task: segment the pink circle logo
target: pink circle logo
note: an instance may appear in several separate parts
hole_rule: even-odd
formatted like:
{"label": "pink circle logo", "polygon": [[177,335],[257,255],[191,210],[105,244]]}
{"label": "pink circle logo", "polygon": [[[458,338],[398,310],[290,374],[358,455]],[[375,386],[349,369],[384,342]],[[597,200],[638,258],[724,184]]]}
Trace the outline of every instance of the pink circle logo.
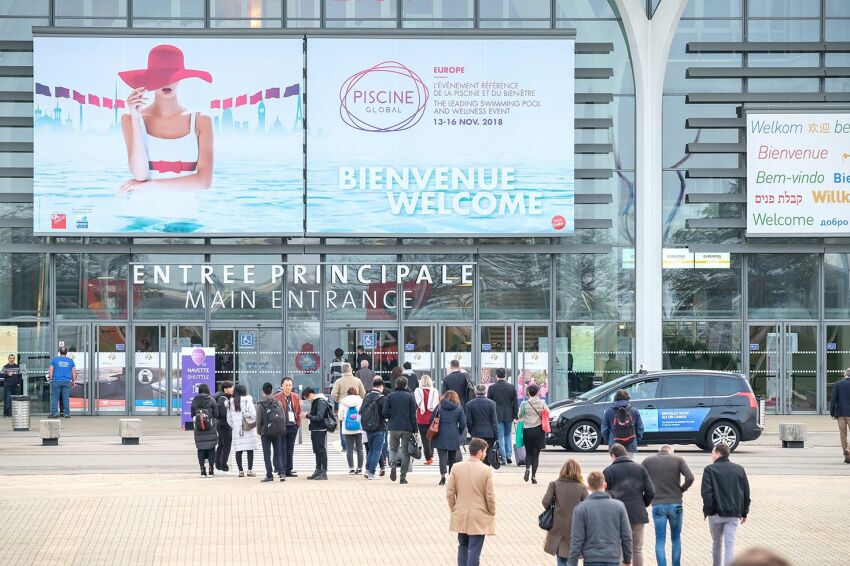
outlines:
{"label": "pink circle logo", "polygon": [[556,230],[561,230],[566,227],[567,222],[564,216],[560,215],[555,215],[557,216],[552,217],[551,222],[552,227]]}
{"label": "pink circle logo", "polygon": [[391,61],[384,61],[372,67],[358,72],[346,79],[341,86],[339,94],[340,102],[340,116],[343,122],[353,128],[368,132],[394,132],[408,129],[418,123],[424,115],[430,93],[419,75],[399,62]]}

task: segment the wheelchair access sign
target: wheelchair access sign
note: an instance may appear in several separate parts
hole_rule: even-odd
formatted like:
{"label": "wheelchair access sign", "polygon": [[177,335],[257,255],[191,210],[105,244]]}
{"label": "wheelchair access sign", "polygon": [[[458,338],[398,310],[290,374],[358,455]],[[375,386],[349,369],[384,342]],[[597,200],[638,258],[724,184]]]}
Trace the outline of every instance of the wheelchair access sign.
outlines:
{"label": "wheelchair access sign", "polygon": [[256,342],[256,334],[253,332],[241,332],[239,336],[239,344],[240,348],[245,349],[254,349]]}

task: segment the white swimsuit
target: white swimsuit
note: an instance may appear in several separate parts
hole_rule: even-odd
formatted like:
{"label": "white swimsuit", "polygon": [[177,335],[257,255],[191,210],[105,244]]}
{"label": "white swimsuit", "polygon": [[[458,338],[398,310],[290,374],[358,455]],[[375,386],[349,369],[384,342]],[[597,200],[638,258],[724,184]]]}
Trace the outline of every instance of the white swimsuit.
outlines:
{"label": "white swimsuit", "polygon": [[[141,120],[145,147],[149,162],[149,180],[176,178],[196,173],[199,153],[197,134],[195,130],[196,112],[191,112],[189,132],[180,138],[169,139],[156,137],[149,134],[144,119]],[[198,212],[198,199],[195,191],[176,191],[165,189],[151,191],[133,192],[131,199],[134,215],[139,215],[167,219],[183,218],[196,219]]]}

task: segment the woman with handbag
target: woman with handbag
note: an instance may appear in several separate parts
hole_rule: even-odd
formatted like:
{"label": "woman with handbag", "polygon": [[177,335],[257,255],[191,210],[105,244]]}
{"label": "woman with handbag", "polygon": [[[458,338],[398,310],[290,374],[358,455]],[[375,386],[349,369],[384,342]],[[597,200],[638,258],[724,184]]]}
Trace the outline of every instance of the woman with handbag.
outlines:
{"label": "woman with handbag", "polygon": [[245,384],[236,384],[233,396],[229,401],[230,409],[227,413],[227,421],[232,430],[233,448],[236,453],[236,459],[239,478],[246,475],[243,469],[243,452],[247,452],[248,477],[255,477],[253,470],[254,453],[257,443],[257,424],[256,409],[252,396],[248,395]]}
{"label": "woman with handbag", "polygon": [[551,524],[546,536],[544,551],[549,554],[556,556],[558,566],[567,566],[570,549],[572,522],[573,512],[576,506],[587,498],[588,492],[584,482],[580,466],[574,459],[568,459],[562,466],[558,479],[550,483],[542,501],[543,507],[551,512]]}
{"label": "woman with handbag", "polygon": [[464,411],[460,404],[460,399],[456,392],[449,390],[443,396],[437,409],[433,412],[430,425],[426,436],[430,437],[432,446],[437,450],[441,477],[438,485],[446,485],[446,474],[451,472],[452,467],[456,461],[458,453],[466,427],[466,419]]}
{"label": "woman with handbag", "polygon": [[431,421],[431,417],[439,402],[439,393],[433,386],[432,378],[427,374],[422,376],[419,382],[419,386],[414,391],[414,398],[417,408],[416,415],[417,423],[424,452],[426,465],[431,465],[433,458],[433,447],[430,440],[427,437],[427,432]]}
{"label": "woman with handbag", "polygon": [[522,442],[526,449],[527,454],[525,464],[524,481],[528,482],[530,476],[533,484],[537,484],[536,475],[539,463],[540,452],[545,449],[545,428],[549,428],[548,417],[549,409],[543,400],[538,397],[539,387],[533,383],[526,388],[527,397],[520,407],[520,418],[522,422]]}

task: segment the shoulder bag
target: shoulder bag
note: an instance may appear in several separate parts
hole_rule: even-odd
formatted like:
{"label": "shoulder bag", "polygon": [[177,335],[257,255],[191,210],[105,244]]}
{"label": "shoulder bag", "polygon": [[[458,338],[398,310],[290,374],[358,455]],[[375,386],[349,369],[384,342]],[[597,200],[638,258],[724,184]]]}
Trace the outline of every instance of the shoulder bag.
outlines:
{"label": "shoulder bag", "polygon": [[407,449],[409,456],[413,459],[420,459],[422,456],[422,450],[421,446],[418,441],[417,437],[415,433],[411,433],[407,440]]}
{"label": "shoulder bag", "polygon": [[426,434],[427,440],[431,441],[435,439],[439,433],[440,425],[440,410],[438,407]]}
{"label": "shoulder bag", "polygon": [[516,430],[515,435],[516,439],[515,442],[517,448],[523,448],[524,446],[523,431],[524,433],[524,423],[525,407],[526,403],[524,400],[520,408],[520,417],[516,425]]}
{"label": "shoulder bag", "polygon": [[553,497],[551,502],[549,506],[539,515],[538,519],[538,523],[540,528],[547,531],[551,530],[553,526],[555,506],[556,502],[556,495],[553,487]]}

